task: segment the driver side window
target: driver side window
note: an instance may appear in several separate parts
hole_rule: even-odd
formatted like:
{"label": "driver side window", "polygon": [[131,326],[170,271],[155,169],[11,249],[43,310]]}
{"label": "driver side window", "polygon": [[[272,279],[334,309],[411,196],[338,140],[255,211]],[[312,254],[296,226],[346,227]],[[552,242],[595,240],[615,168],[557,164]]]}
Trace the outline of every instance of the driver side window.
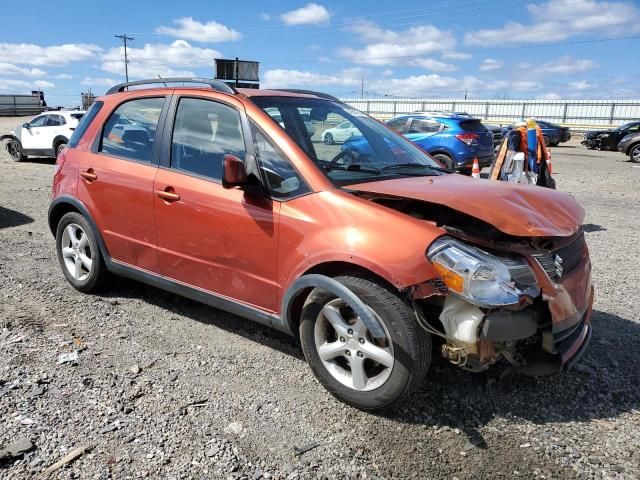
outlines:
{"label": "driver side window", "polygon": [[267,181],[267,186],[272,196],[277,199],[286,199],[296,197],[304,194],[310,191],[302,178],[286,158],[280,152],[260,129],[251,121],[251,129],[255,147],[257,161],[263,177]]}
{"label": "driver side window", "polygon": [[40,127],[45,126],[48,115],[43,115],[35,118],[29,123],[30,127]]}

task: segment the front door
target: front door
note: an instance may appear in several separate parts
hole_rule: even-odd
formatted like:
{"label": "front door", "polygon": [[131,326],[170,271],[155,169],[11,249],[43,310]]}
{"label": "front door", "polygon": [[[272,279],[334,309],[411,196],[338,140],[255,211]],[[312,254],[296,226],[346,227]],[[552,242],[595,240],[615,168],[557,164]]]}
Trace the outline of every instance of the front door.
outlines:
{"label": "front door", "polygon": [[245,135],[241,126],[241,106],[235,107],[209,99],[183,97],[178,100],[168,156],[160,161],[169,168],[160,168],[155,180],[154,207],[159,261],[162,274],[176,280],[265,310],[276,311],[277,238],[277,222],[280,204],[262,196],[252,196],[237,188],[227,189],[222,188],[222,159],[225,154],[232,154],[242,159],[246,156]]}
{"label": "front door", "polygon": [[159,273],[153,212],[153,183],[158,167],[154,162],[156,131],[166,97],[149,97],[132,100],[122,103],[111,113],[99,135],[99,143],[96,150],[79,156],[79,169],[78,196],[88,209],[101,232],[109,254],[113,260],[146,270]]}
{"label": "front door", "polygon": [[47,129],[46,125],[48,114],[43,114],[32,119],[29,123],[29,128],[21,127],[20,140],[24,151],[28,154],[42,154],[41,150],[52,147],[50,146],[46,146],[43,139],[46,135],[45,132]]}

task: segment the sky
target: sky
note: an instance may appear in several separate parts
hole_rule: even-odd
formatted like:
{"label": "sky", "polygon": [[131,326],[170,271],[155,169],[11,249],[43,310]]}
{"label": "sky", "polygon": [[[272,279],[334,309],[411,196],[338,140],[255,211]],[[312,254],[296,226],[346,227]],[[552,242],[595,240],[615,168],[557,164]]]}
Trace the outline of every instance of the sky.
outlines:
{"label": "sky", "polygon": [[137,0],[100,2],[32,0],[3,9],[0,33],[0,94],[25,92],[42,88],[49,105],[79,105],[81,92],[90,90],[99,95],[111,86],[124,80],[124,54],[121,40],[113,35],[125,33],[134,38],[128,49],[130,79],[178,76],[214,76],[214,58],[236,58],[260,62],[260,87],[315,89],[343,97],[366,97],[461,98],[552,99],[573,98],[640,99],[640,5],[638,1],[562,0],[447,0],[390,2],[381,0],[333,1],[275,1]]}

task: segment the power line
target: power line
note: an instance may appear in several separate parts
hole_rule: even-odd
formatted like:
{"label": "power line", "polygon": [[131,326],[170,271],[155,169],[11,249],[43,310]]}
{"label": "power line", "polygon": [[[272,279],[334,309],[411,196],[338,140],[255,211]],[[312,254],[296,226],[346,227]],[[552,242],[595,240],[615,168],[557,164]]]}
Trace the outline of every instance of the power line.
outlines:
{"label": "power line", "polygon": [[115,37],[120,39],[123,41],[124,47],[124,53],[125,75],[126,81],[128,84],[128,67],[127,46],[127,41],[133,41],[134,39],[133,37],[129,37],[126,33],[120,35],[116,34]]}

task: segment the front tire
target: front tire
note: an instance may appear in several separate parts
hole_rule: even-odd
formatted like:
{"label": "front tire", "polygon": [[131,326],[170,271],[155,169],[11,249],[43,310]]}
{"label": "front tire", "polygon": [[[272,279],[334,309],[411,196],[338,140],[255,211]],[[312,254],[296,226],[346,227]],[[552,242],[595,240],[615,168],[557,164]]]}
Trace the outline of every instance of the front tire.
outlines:
{"label": "front tire", "polygon": [[108,275],[106,267],[93,231],[89,223],[80,213],[71,212],[64,215],[58,224],[56,232],[56,249],[59,262],[66,279],[73,287],[82,292],[86,293],[97,290],[101,286]]}
{"label": "front tire", "polygon": [[389,407],[400,402],[420,385],[427,373],[431,357],[431,340],[429,334],[419,327],[410,309],[396,294],[376,280],[351,276],[341,276],[335,278],[358,296],[368,307],[385,332],[385,339],[373,339],[365,324],[346,304],[343,300],[322,289],[315,289],[310,293],[301,314],[300,337],[305,356],[316,378],[336,398],[350,405],[363,410],[373,410]]}
{"label": "front tire", "polygon": [[631,162],[640,163],[640,144],[636,144],[630,149],[629,154],[629,158]]}
{"label": "front tire", "polygon": [[549,137],[547,136],[543,136],[544,144],[546,147],[550,147],[551,146],[551,142]]}
{"label": "front tire", "polygon": [[27,156],[23,152],[22,146],[20,141],[16,139],[9,141],[7,147],[8,151],[12,159],[17,162],[23,161],[27,159]]}

